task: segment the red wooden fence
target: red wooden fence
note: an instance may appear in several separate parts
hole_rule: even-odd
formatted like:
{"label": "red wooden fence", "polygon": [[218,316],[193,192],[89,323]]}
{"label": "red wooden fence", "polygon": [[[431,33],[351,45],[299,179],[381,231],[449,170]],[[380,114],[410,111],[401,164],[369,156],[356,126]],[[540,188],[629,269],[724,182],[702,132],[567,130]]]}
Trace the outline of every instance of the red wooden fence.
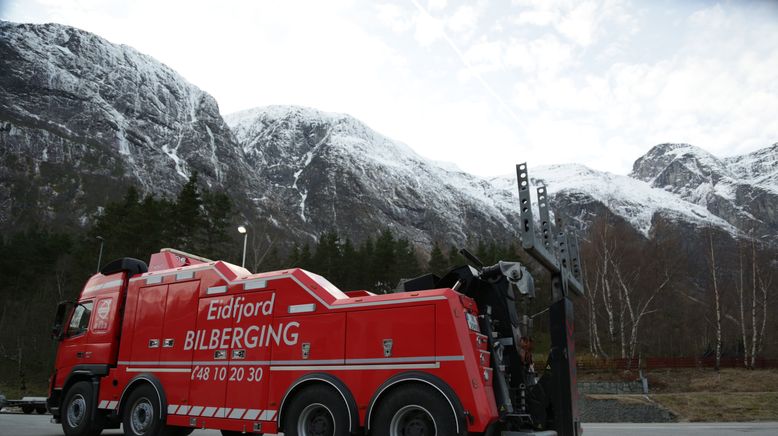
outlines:
{"label": "red wooden fence", "polygon": [[[715,365],[715,357],[650,357],[639,360],[638,358],[630,359],[615,358],[611,359],[594,358],[587,356],[582,356],[577,358],[577,365],[579,369],[598,369],[615,370],[638,369],[691,368],[713,368]],[[725,368],[744,368],[743,357],[722,357],[720,361],[720,367]],[[778,359],[757,358],[755,362],[755,368],[759,369],[764,368],[778,368]]]}

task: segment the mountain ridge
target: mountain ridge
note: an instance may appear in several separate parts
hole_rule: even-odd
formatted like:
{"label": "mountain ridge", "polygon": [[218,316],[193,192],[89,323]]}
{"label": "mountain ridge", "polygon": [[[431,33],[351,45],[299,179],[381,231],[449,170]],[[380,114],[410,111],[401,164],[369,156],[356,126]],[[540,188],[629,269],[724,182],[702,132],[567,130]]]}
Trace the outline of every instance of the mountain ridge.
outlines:
{"label": "mountain ridge", "polygon": [[[28,25],[0,22],[0,109],[2,160],[0,164],[0,227],[8,230],[29,220],[71,220],[82,226],[124,187],[137,184],[145,194],[172,195],[195,170],[205,185],[230,193],[244,219],[256,225],[270,242],[278,237],[301,242],[315,240],[322,232],[334,230],[357,241],[384,227],[428,250],[436,242],[463,244],[476,239],[515,240],[519,221],[516,185],[514,177],[477,177],[448,164],[426,159],[401,142],[390,139],[348,114],[336,114],[298,106],[265,106],[222,116],[215,99],[157,60],[84,31],[61,25]],[[629,223],[641,237],[651,238],[655,222],[678,222],[678,228],[714,228],[733,236],[761,231],[775,235],[778,212],[778,172],[774,171],[778,144],[739,156],[721,159],[689,144],[658,144],[636,161],[630,176],[615,175],[572,164],[529,168],[533,181],[546,184],[553,199],[574,226],[582,227],[601,214],[617,216]]]}
{"label": "mountain ridge", "polygon": [[675,194],[684,200],[703,207],[748,235],[769,235],[774,243],[778,232],[778,216],[774,213],[778,202],[778,143],[743,155],[719,158],[697,147],[686,144],[659,144],[636,161],[630,176],[648,183],[652,186]]}

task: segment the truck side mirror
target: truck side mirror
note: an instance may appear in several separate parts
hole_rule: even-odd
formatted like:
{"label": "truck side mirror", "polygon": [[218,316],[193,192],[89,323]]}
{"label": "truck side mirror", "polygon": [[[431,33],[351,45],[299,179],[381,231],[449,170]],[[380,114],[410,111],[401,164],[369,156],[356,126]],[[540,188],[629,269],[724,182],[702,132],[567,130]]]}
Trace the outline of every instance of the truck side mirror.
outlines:
{"label": "truck side mirror", "polygon": [[51,333],[52,339],[59,341],[63,340],[64,334],[64,324],[68,314],[70,310],[69,309],[73,307],[74,303],[70,301],[63,301],[58,304],[54,322]]}

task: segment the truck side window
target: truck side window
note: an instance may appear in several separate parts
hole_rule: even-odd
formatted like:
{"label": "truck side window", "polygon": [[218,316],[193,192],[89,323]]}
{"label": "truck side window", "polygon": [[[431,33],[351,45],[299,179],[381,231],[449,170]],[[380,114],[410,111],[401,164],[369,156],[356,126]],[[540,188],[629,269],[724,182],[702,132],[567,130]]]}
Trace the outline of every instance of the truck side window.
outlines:
{"label": "truck side window", "polygon": [[93,303],[90,301],[84,302],[76,306],[67,331],[67,336],[71,337],[72,336],[80,335],[88,330],[89,322],[91,315]]}

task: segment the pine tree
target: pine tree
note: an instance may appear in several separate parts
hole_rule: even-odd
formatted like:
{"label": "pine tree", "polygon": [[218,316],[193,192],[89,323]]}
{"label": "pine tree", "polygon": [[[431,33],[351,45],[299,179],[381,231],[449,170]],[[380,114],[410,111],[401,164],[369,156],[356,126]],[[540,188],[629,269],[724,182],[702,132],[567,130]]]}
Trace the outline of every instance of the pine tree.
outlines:
{"label": "pine tree", "polygon": [[206,257],[217,259],[228,257],[230,248],[234,247],[234,240],[227,231],[232,213],[232,205],[231,201],[227,195],[223,193],[212,193],[207,191],[204,192],[202,201],[204,214],[203,226],[200,230],[201,236],[197,239],[203,241],[202,247],[198,247]]}
{"label": "pine tree", "polygon": [[339,281],[341,272],[339,267],[341,262],[340,243],[338,235],[333,230],[322,234],[319,239],[313,259],[313,263],[316,267],[317,273],[322,275],[333,281]]}
{"label": "pine tree", "polygon": [[409,279],[418,276],[420,272],[419,264],[413,248],[409,241],[406,239],[397,239],[394,244],[394,251],[395,265],[393,277],[389,279],[392,280],[396,283],[401,279]]}
{"label": "pine tree", "polygon": [[461,255],[457,247],[452,245],[449,250],[448,256],[447,257],[451,268],[452,267],[461,266],[465,264],[465,259]]}
{"label": "pine tree", "polygon": [[375,243],[375,250],[373,258],[371,271],[373,280],[375,280],[375,287],[377,292],[385,293],[393,287],[392,279],[395,280],[396,266],[397,259],[395,255],[395,241],[391,231],[387,229],[381,232]]}
{"label": "pine tree", "polygon": [[360,287],[362,283],[360,281],[364,264],[363,259],[360,258],[350,239],[347,237],[341,248],[342,254],[342,286],[348,290],[354,290]]}
{"label": "pine tree", "polygon": [[430,254],[430,259],[428,264],[428,268],[429,272],[435,274],[439,276],[443,276],[451,266],[447,257],[443,253],[440,248],[436,242]]}
{"label": "pine tree", "polygon": [[197,185],[198,179],[198,175],[195,171],[179,193],[173,210],[171,227],[174,231],[175,240],[177,247],[186,251],[197,251],[196,249],[199,245],[200,230],[205,226],[205,218],[203,212],[203,202],[202,197]]}
{"label": "pine tree", "polygon": [[316,270],[315,266],[313,262],[310,245],[307,242],[300,251],[299,258],[296,266],[304,269],[314,271]]}
{"label": "pine tree", "polygon": [[272,271],[280,269],[284,267],[279,251],[277,246],[273,245],[262,260],[260,266],[262,271]]}
{"label": "pine tree", "polygon": [[299,267],[301,255],[301,250],[299,244],[295,243],[292,248],[286,260],[286,265],[290,268]]}

